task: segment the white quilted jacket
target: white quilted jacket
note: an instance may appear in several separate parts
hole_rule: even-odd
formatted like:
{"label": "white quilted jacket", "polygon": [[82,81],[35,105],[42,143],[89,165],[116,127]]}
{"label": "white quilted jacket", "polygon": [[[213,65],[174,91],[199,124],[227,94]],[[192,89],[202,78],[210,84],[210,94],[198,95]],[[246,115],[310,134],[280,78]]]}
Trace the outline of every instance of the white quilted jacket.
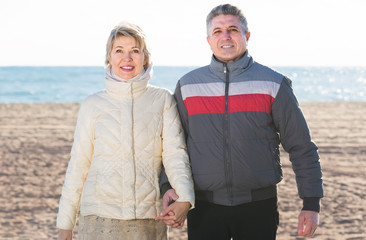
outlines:
{"label": "white quilted jacket", "polygon": [[155,218],[162,210],[162,202],[158,183],[162,162],[163,162],[169,181],[179,196],[178,201],[189,201],[194,207],[194,195],[191,171],[185,144],[184,137],[174,98],[169,91],[149,85],[147,85],[152,73],[151,67],[138,79],[126,82],[119,82],[106,78],[106,90],[97,93],[87,98],[80,107],[71,153],[71,157],[67,170],[57,217],[57,228],[71,230],[75,225],[77,214],[85,215],[97,215],[102,217],[126,220],[137,219]]}

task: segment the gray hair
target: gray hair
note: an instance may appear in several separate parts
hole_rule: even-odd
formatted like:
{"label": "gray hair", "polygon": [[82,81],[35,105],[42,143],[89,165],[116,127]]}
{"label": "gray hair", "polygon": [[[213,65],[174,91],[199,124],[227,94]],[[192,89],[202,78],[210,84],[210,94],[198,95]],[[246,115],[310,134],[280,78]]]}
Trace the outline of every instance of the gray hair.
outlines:
{"label": "gray hair", "polygon": [[222,5],[217,6],[211,10],[206,19],[207,36],[211,37],[210,36],[209,30],[211,26],[211,22],[213,18],[218,16],[221,15],[231,15],[236,16],[238,17],[242,27],[244,34],[248,33],[249,30],[248,27],[247,21],[245,17],[242,13],[240,9],[235,6],[228,4],[224,4]]}
{"label": "gray hair", "polygon": [[108,66],[110,65],[110,60],[112,48],[116,38],[123,36],[126,37],[131,37],[135,39],[139,47],[143,53],[144,54],[145,62],[144,68],[147,69],[150,65],[151,64],[150,59],[150,53],[147,47],[146,42],[146,37],[144,33],[140,27],[134,24],[133,24],[126,22],[122,22],[113,28],[107,41],[106,48],[105,65]]}

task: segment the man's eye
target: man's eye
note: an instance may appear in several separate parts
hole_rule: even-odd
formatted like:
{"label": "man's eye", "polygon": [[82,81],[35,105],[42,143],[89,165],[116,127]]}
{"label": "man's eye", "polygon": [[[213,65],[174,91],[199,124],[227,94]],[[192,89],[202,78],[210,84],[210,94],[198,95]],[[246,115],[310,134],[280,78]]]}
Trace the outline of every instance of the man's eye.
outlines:
{"label": "man's eye", "polygon": [[216,35],[221,33],[221,31],[219,30],[215,31],[212,33]]}

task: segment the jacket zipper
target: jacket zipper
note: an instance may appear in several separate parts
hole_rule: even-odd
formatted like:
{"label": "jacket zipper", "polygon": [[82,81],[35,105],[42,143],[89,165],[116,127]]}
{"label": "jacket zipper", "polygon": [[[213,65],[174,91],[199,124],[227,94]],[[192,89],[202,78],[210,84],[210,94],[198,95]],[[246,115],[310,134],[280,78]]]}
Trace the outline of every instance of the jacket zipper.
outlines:
{"label": "jacket zipper", "polygon": [[225,103],[224,124],[224,154],[225,172],[227,191],[229,196],[229,200],[233,203],[232,184],[232,170],[230,154],[230,147],[229,140],[230,136],[229,129],[229,111],[228,107],[229,101],[229,80],[230,74],[227,65],[227,63],[224,63],[225,83]]}
{"label": "jacket zipper", "polygon": [[134,216],[136,220],[136,218],[136,181],[136,166],[135,151],[134,134],[134,100],[133,87],[133,83],[131,83],[131,117],[132,123],[131,127],[132,133],[132,154],[134,166]]}

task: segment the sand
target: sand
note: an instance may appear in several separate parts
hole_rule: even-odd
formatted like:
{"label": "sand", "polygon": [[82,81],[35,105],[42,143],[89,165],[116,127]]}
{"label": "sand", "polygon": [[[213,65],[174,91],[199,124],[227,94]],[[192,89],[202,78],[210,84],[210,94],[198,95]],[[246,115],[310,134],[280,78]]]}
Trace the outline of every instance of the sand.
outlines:
{"label": "sand", "polygon": [[[59,199],[70,152],[79,104],[75,103],[66,104],[0,104],[0,239],[56,239],[57,233],[55,223]],[[366,102],[354,103],[334,102],[332,103],[302,103],[301,106],[309,124],[314,141],[318,144],[323,171],[325,195],[321,205],[320,224],[314,239],[360,240],[366,238],[366,172]],[[301,201],[298,197],[293,173],[286,153],[282,152],[282,161],[284,172],[284,179],[279,185],[280,226],[278,230],[278,240],[301,239],[296,237],[297,218],[301,205]],[[186,229],[170,229],[170,240],[186,239]]]}

